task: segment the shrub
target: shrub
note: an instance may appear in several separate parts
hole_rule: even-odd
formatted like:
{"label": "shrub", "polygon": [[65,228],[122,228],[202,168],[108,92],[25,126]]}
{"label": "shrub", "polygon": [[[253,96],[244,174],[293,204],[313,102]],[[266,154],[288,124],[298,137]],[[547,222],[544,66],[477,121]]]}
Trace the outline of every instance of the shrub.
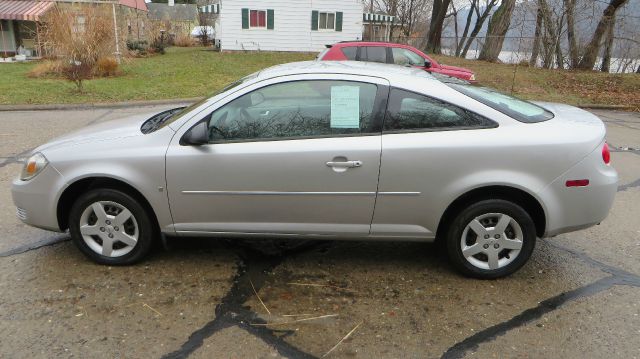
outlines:
{"label": "shrub", "polygon": [[52,77],[59,76],[61,72],[61,63],[58,61],[52,61],[48,60],[39,63],[33,68],[28,72],[26,76],[30,78],[35,78]]}
{"label": "shrub", "polygon": [[156,37],[151,41],[150,48],[151,52],[155,53],[164,54],[165,54],[165,49],[167,45],[166,45],[161,37]]}
{"label": "shrub", "polygon": [[177,34],[175,37],[174,41],[174,45],[178,47],[191,47],[196,45],[195,39],[191,38],[189,34]]}
{"label": "shrub", "polygon": [[129,40],[126,42],[127,48],[134,56],[142,56],[146,55],[148,50],[149,46],[148,42],[145,40]]}
{"label": "shrub", "polygon": [[114,76],[117,74],[118,64],[117,59],[110,57],[102,58],[97,61],[96,68],[96,75],[103,77]]}
{"label": "shrub", "polygon": [[74,83],[77,87],[78,92],[83,92],[83,81],[92,77],[93,67],[91,64],[84,63],[77,61],[73,61],[68,64],[62,67],[62,74],[65,78]]}
{"label": "shrub", "polygon": [[78,91],[82,91],[82,81],[91,78],[98,60],[104,57],[108,57],[115,52],[114,45],[114,35],[111,15],[107,6],[89,6],[77,8],[70,8],[57,6],[47,13],[43,23],[42,39],[49,55],[60,60],[62,65],[60,69],[60,74],[76,85]]}

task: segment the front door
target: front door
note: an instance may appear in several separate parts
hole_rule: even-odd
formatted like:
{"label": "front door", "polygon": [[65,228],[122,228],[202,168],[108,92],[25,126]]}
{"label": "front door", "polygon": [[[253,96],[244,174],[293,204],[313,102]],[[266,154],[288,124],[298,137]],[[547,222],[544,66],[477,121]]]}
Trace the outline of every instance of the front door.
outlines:
{"label": "front door", "polygon": [[369,82],[319,79],[273,83],[246,93],[204,115],[202,119],[208,123],[210,144],[201,146],[181,146],[175,138],[167,153],[167,188],[176,231],[185,234],[241,233],[248,234],[342,234],[365,235],[369,233],[376,196],[381,151],[380,120],[384,108],[377,108],[386,86]]}

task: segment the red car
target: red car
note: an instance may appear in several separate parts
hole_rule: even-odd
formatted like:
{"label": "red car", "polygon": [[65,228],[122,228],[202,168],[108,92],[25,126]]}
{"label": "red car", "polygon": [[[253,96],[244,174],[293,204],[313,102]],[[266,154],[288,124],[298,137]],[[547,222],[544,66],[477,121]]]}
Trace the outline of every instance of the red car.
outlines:
{"label": "red car", "polygon": [[440,64],[419,50],[411,46],[393,43],[379,42],[365,42],[356,41],[352,42],[342,42],[332,45],[327,45],[327,49],[322,52],[318,55],[318,60],[325,61],[334,61],[347,60],[377,62],[393,64],[414,66],[423,68],[427,71],[441,74],[462,79],[468,81],[475,82],[475,74],[469,69]]}

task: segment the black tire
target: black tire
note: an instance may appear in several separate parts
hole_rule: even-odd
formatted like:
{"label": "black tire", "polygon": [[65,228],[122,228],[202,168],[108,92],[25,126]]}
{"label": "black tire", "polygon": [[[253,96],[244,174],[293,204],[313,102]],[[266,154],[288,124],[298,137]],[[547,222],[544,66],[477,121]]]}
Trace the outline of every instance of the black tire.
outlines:
{"label": "black tire", "polygon": [[[128,265],[133,264],[141,260],[150,251],[155,233],[155,226],[148,211],[134,198],[128,194],[118,190],[110,189],[93,189],[83,194],[76,200],[71,209],[69,216],[69,231],[73,241],[83,254],[97,263],[108,265]],[[106,256],[96,252],[86,243],[80,231],[80,224],[83,213],[92,204],[100,201],[105,202],[113,202],[124,207],[130,211],[137,224],[138,234],[137,242],[129,252],[120,256]],[[122,246],[125,243],[118,243]]]}
{"label": "black tire", "polygon": [[[526,211],[518,205],[509,201],[498,199],[490,199],[477,202],[460,211],[447,229],[445,238],[447,252],[450,262],[458,271],[467,276],[482,279],[494,279],[507,276],[517,271],[528,261],[534,249],[536,240],[536,231],[534,222]],[[480,268],[466,259],[462,252],[463,244],[461,243],[465,228],[475,219],[492,213],[505,214],[511,217],[520,227],[522,234],[522,246],[516,257],[509,263],[497,269]],[[503,257],[509,258],[510,251],[503,249],[495,249],[500,252]],[[508,230],[512,231],[513,227],[509,225]],[[476,244],[471,238],[472,243],[466,245]],[[483,256],[482,252],[477,255]]]}

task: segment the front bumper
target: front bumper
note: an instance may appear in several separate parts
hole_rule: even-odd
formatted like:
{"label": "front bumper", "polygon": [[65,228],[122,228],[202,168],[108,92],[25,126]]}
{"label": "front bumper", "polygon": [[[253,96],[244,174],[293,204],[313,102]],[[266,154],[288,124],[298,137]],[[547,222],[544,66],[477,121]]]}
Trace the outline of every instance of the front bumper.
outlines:
{"label": "front bumper", "polygon": [[11,190],[13,201],[17,209],[17,217],[26,224],[43,229],[60,232],[57,216],[57,209],[58,189],[64,188],[65,182],[61,174],[49,163],[39,174],[29,181],[23,181],[18,178],[13,181]]}

